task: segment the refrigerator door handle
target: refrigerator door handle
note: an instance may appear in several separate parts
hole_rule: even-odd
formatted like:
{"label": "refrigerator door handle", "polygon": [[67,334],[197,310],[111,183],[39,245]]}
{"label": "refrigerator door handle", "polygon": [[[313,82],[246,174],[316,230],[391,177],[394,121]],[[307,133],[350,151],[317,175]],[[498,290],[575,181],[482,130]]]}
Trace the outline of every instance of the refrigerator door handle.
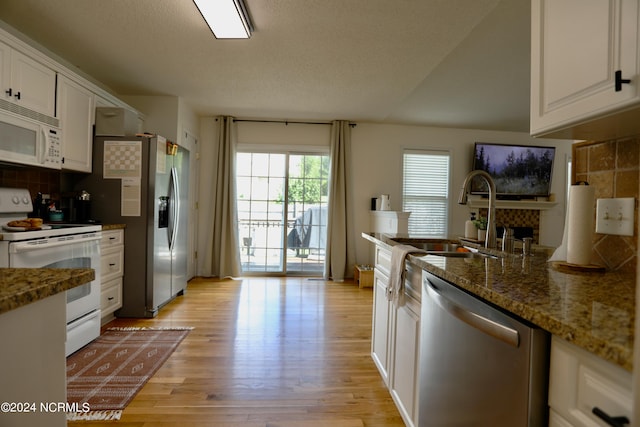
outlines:
{"label": "refrigerator door handle", "polygon": [[177,171],[175,167],[171,167],[170,185],[169,230],[169,249],[173,250],[177,235],[178,228],[179,196],[179,189]]}

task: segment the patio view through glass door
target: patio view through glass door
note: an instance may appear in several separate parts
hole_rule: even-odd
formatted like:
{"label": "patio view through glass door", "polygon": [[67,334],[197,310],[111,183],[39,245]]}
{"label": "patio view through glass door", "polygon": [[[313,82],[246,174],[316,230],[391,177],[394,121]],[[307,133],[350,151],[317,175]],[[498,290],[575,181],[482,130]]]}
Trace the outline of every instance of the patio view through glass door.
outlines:
{"label": "patio view through glass door", "polygon": [[306,154],[239,152],[237,156],[237,203],[242,273],[275,273],[321,275],[324,267],[326,238],[329,156],[322,154]]}

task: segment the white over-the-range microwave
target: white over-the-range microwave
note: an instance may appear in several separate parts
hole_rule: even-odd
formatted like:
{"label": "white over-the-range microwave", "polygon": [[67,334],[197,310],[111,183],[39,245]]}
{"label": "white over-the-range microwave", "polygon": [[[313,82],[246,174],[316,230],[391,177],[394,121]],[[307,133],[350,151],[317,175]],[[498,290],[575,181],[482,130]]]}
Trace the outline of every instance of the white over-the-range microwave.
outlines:
{"label": "white over-the-range microwave", "polygon": [[45,167],[55,169],[61,169],[62,161],[62,152],[61,144],[62,140],[61,129],[32,119],[0,110],[0,161],[24,165]]}

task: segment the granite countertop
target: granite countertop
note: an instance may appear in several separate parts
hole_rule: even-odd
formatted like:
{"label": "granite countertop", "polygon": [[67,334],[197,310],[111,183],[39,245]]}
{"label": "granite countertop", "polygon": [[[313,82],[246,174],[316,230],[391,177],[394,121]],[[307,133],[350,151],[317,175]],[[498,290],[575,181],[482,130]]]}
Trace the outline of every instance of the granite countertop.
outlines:
{"label": "granite countertop", "polygon": [[[622,367],[632,372],[634,335],[636,278],[634,273],[610,272],[580,272],[559,268],[547,261],[553,251],[534,247],[533,256],[524,258],[520,255],[509,255],[495,251],[502,258],[457,258],[415,254],[408,257],[410,262],[538,326],[543,329]],[[399,243],[407,244],[430,240],[374,233],[362,233],[365,239],[389,249]]]}
{"label": "granite countertop", "polygon": [[124,229],[126,228],[126,224],[102,224],[102,231],[107,231],[111,230]]}
{"label": "granite countertop", "polygon": [[95,280],[95,270],[86,268],[71,269],[25,268],[0,268],[0,314],[19,308],[28,304]]}

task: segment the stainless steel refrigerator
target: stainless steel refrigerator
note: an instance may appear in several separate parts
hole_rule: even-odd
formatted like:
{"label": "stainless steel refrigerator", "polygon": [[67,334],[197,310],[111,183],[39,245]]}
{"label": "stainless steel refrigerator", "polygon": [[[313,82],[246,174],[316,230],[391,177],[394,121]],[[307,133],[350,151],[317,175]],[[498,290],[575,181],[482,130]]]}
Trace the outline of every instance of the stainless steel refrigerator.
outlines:
{"label": "stainless steel refrigerator", "polygon": [[185,148],[167,142],[164,138],[157,136],[110,137],[102,136],[94,138],[93,157],[93,173],[78,180],[75,189],[90,192],[93,218],[105,224],[125,224],[125,255],[123,286],[123,306],[114,314],[119,317],[154,317],[162,306],[175,297],[184,293],[187,283],[187,244],[189,153]]}

